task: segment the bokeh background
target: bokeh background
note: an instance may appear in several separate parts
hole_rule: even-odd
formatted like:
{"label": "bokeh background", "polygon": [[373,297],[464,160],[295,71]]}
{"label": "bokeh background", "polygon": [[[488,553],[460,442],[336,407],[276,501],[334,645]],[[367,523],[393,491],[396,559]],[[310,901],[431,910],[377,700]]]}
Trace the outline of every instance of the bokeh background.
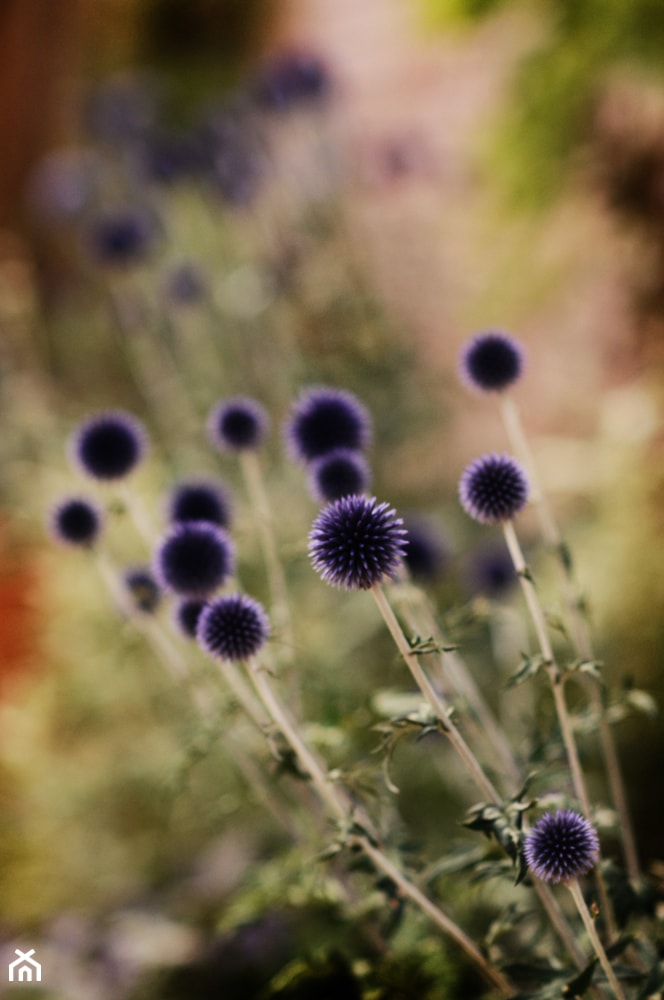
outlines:
{"label": "bokeh background", "polygon": [[[210,996],[220,967],[245,970],[253,947],[265,968],[257,992],[305,950],[332,940],[342,956],[353,950],[337,914],[307,910],[318,875],[300,881],[301,862],[247,794],[215,740],[201,735],[131,628],[117,620],[87,558],[55,548],[43,525],[50,503],[76,481],[64,455],[67,436],[93,410],[120,405],[142,415],[154,439],[154,463],[140,483],[155,512],[170,475],[218,471],[240,491],[236,470],[206,454],[202,425],[208,406],[227,392],[261,397],[275,420],[266,472],[301,623],[295,633],[306,667],[307,709],[333,762],[371,754],[371,692],[403,682],[379,627],[363,604],[312,598],[302,543],[315,509],[280,440],[279,425],[301,386],[322,382],[354,390],[370,407],[376,427],[371,457],[376,495],[433,522],[444,541],[445,569],[434,591],[494,696],[503,662],[518,657],[518,594],[481,589],[476,568],[488,539],[457,510],[456,482],[467,460],[506,445],[491,402],[468,395],[456,376],[459,347],[476,330],[496,327],[514,332],[526,346],[529,366],[516,393],[545,484],[575,558],[596,645],[612,690],[635,691],[630,703],[642,710],[616,725],[640,850],[651,867],[662,857],[662,726],[650,702],[662,704],[664,642],[662,397],[664,386],[664,22],[658,0],[278,0],[5,0],[0,9],[0,373],[2,420],[0,491],[0,942],[36,939],[58,973],[59,991],[34,996]],[[407,746],[393,765],[405,783],[399,808],[406,836],[421,838],[435,856],[456,833],[460,803],[452,792],[449,818],[428,807],[437,775]],[[122,204],[149,215],[151,245],[134,265],[117,267],[97,256],[90,235],[96,212]],[[182,263],[193,265],[208,291],[204,305],[169,299],[164,283]],[[316,69],[303,89],[293,91],[273,74],[283,53],[303,53]],[[238,533],[246,551],[245,574],[261,597],[251,528],[239,514]],[[118,532],[117,559],[135,559],[136,540]],[[329,674],[332,646],[345,663],[339,686]],[[281,907],[284,870],[294,883],[287,916]],[[447,972],[435,969],[436,996],[443,996]]]}

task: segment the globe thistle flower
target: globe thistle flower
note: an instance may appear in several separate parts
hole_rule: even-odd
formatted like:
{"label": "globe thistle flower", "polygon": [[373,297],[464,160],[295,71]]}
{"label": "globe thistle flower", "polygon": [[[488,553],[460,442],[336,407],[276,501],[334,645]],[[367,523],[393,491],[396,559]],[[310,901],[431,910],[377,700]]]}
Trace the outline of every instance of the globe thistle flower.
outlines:
{"label": "globe thistle flower", "polygon": [[405,554],[406,546],[406,534],[402,521],[387,503],[378,503],[376,498],[355,495],[342,498],[327,505],[314,521],[309,537],[309,554],[314,568],[327,583],[347,589],[370,589],[387,577],[393,576]]}
{"label": "globe thistle flower", "polygon": [[307,463],[340,448],[356,451],[363,451],[371,441],[371,420],[367,409],[352,393],[334,388],[315,387],[305,391],[295,403],[285,424],[285,436],[290,449],[295,458]]}
{"label": "globe thistle flower", "polygon": [[133,567],[126,571],[123,578],[125,586],[137,611],[147,614],[151,614],[155,612],[161,602],[162,596],[162,591],[153,573],[149,567]]}
{"label": "globe thistle flower", "polygon": [[208,433],[212,444],[224,451],[239,452],[258,448],[264,440],[270,420],[264,407],[255,400],[244,396],[238,396],[230,399],[221,401],[213,407],[208,419]]}
{"label": "globe thistle flower", "polygon": [[269,633],[269,622],[263,607],[251,597],[240,593],[220,597],[208,603],[201,613],[196,630],[196,637],[199,644],[209,656],[236,662],[246,660],[255,655],[267,640]]}
{"label": "globe thistle flower", "polygon": [[459,496],[461,504],[468,515],[480,523],[491,524],[511,520],[525,505],[528,498],[529,487],[525,473],[519,463],[509,456],[492,454],[481,457],[468,465],[462,474],[459,484]]}
{"label": "globe thistle flower", "polygon": [[506,389],[520,378],[524,365],[524,356],[523,349],[515,339],[502,332],[489,331],[475,336],[462,348],[459,363],[459,369],[462,380],[471,388],[484,392],[499,392]]}
{"label": "globe thistle flower", "polygon": [[177,603],[174,609],[173,616],[173,620],[180,633],[186,638],[194,640],[196,637],[196,631],[201,614],[207,603],[204,599],[194,598],[184,598]]}
{"label": "globe thistle flower", "polygon": [[264,64],[259,71],[253,88],[256,101],[264,110],[276,112],[287,112],[299,106],[319,105],[328,99],[331,89],[331,82],[327,66],[317,54],[303,51],[288,51],[279,54]]}
{"label": "globe thistle flower", "polygon": [[581,815],[570,810],[559,810],[555,813],[546,813],[525,837],[524,846],[524,854],[527,865],[536,877],[549,882],[568,882],[589,871],[594,865],[599,854],[599,839],[594,827]]}
{"label": "globe thistle flower", "polygon": [[471,554],[467,568],[466,578],[469,588],[475,593],[482,594],[490,598],[499,598],[506,594],[518,579],[512,560],[504,546],[498,547],[491,546],[479,549]]}
{"label": "globe thistle flower", "polygon": [[88,234],[90,248],[95,258],[100,264],[110,266],[129,266],[142,262],[152,247],[155,235],[154,224],[144,211],[127,207],[100,215],[91,222]]}
{"label": "globe thistle flower", "polygon": [[70,455],[83,473],[93,478],[104,481],[112,481],[124,478],[139,464],[146,451],[147,437],[141,423],[131,415],[123,411],[118,410],[99,413],[83,422],[79,427],[70,440]]}
{"label": "globe thistle flower", "polygon": [[228,528],[231,520],[231,503],[229,493],[222,485],[210,480],[186,480],[176,485],[169,494],[167,501],[167,517],[170,522],[201,521],[211,522],[222,528]]}
{"label": "globe thistle flower", "polygon": [[404,561],[413,580],[424,583],[435,582],[444,573],[448,559],[448,551],[440,533],[434,525],[422,518],[410,517],[404,517],[404,526],[406,530],[406,547]]}
{"label": "globe thistle flower", "polygon": [[72,496],[61,499],[50,512],[49,523],[51,534],[59,541],[69,545],[90,548],[95,543],[101,532],[103,524],[103,515],[99,506],[93,501],[87,498],[79,496]]}
{"label": "globe thistle flower", "polygon": [[159,544],[154,558],[154,570],[158,580],[164,588],[181,596],[206,597],[225,583],[234,570],[235,562],[234,546],[226,531],[208,522],[198,521],[185,521],[172,526]]}
{"label": "globe thistle flower", "polygon": [[371,475],[367,462],[361,453],[343,448],[337,448],[313,461],[309,468],[309,487],[314,498],[320,502],[326,502],[338,499],[344,496],[365,493],[370,483]]}

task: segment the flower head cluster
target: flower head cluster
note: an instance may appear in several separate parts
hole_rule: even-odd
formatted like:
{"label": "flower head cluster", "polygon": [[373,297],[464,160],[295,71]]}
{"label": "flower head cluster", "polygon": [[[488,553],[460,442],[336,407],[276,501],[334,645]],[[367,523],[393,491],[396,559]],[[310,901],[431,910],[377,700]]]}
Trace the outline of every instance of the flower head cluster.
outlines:
{"label": "flower head cluster", "polygon": [[524,846],[524,855],[528,866],[536,877],[549,882],[567,882],[587,872],[595,865],[599,852],[599,839],[594,827],[581,815],[570,810],[560,810],[555,813],[546,813],[525,837]]}
{"label": "flower head cluster", "polygon": [[510,520],[524,507],[528,499],[529,486],[525,473],[517,461],[506,455],[489,454],[470,463],[463,472],[459,485],[459,496],[462,506],[468,515],[480,523],[492,524]]}
{"label": "flower head cluster", "polygon": [[185,597],[207,597],[226,582],[235,569],[235,553],[233,543],[225,530],[209,522],[199,521],[183,521],[172,526],[161,541],[155,554],[154,569],[156,576],[165,589]]}
{"label": "flower head cluster", "polygon": [[84,547],[91,547],[97,540],[101,532],[103,524],[103,514],[96,502],[87,498],[78,496],[74,496],[61,499],[50,512],[49,525],[52,535],[60,541],[68,545]]}
{"label": "flower head cluster", "polygon": [[212,409],[208,419],[208,433],[212,444],[223,451],[236,452],[256,449],[261,445],[266,435],[269,423],[267,412],[256,400],[242,395],[221,401]]}
{"label": "flower head cluster", "polygon": [[135,417],[121,410],[99,413],[83,422],[74,434],[70,442],[70,450],[72,458],[84,474],[101,481],[112,481],[122,479],[134,470],[144,456],[146,449],[147,437],[142,425]]}
{"label": "flower head cluster", "polygon": [[334,388],[314,387],[303,393],[293,406],[285,425],[286,440],[294,457],[305,463],[309,463],[337,449],[361,451],[367,447],[371,438],[371,421],[367,409],[352,393]]}
{"label": "flower head cluster", "polygon": [[231,518],[231,505],[229,493],[222,485],[210,480],[187,480],[176,485],[169,494],[167,502],[167,515],[170,522],[207,521],[227,529]]}
{"label": "flower head cluster", "polygon": [[314,568],[327,583],[347,589],[370,589],[387,577],[393,576],[404,556],[406,548],[406,534],[402,521],[387,503],[357,495],[350,495],[328,504],[315,519],[309,537],[309,554]]}
{"label": "flower head cluster", "polygon": [[196,629],[196,636],[199,644],[208,655],[225,660],[237,662],[249,659],[256,654],[266,641],[269,635],[269,622],[263,607],[252,598],[243,594],[237,593],[220,597],[209,602],[201,612]]}
{"label": "flower head cluster", "polygon": [[474,336],[463,348],[460,356],[459,367],[461,377],[470,387],[483,392],[499,392],[506,389],[520,378],[524,365],[524,357],[523,350],[516,340],[504,333],[496,331],[490,331]]}

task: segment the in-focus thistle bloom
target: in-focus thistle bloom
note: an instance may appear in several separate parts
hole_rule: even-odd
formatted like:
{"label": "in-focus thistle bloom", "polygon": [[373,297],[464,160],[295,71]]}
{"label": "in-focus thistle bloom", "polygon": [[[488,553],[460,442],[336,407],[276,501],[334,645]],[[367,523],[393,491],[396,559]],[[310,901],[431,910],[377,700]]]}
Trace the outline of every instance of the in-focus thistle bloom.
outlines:
{"label": "in-focus thistle bloom", "polygon": [[315,499],[321,502],[326,502],[338,499],[344,496],[365,493],[371,481],[369,466],[361,453],[347,449],[339,448],[330,452],[311,463],[309,470],[309,483],[311,492]]}
{"label": "in-focus thistle bloom", "polygon": [[525,859],[530,870],[540,879],[550,882],[566,882],[586,873],[595,865],[599,852],[599,839],[594,827],[582,815],[570,810],[559,810],[555,813],[546,813],[525,837],[524,846]]}
{"label": "in-focus thistle bloom", "polygon": [[121,479],[130,474],[143,458],[146,450],[147,437],[141,423],[131,415],[119,410],[99,413],[83,422],[75,432],[70,441],[70,452],[74,461],[84,474],[103,481],[111,481]]}
{"label": "in-focus thistle bloom", "polygon": [[167,515],[170,522],[198,521],[207,521],[227,529],[231,519],[231,505],[229,493],[222,485],[210,480],[201,480],[183,481],[174,487],[167,500]]}
{"label": "in-focus thistle bloom", "polygon": [[207,597],[226,582],[234,570],[235,562],[234,545],[225,530],[208,522],[196,521],[185,521],[172,526],[158,545],[154,561],[154,571],[161,584],[168,590],[182,596]]}
{"label": "in-focus thistle bloom", "polygon": [[468,465],[462,474],[459,484],[459,497],[463,508],[470,517],[479,522],[489,524],[510,520],[526,505],[529,490],[528,481],[524,471],[518,462],[509,456],[492,454],[481,457]]}
{"label": "in-focus thistle bloom", "polygon": [[441,577],[445,570],[448,560],[448,551],[440,533],[432,523],[421,518],[412,517],[404,518],[404,526],[406,530],[406,548],[404,560],[410,574],[414,580],[423,583],[433,583]]}
{"label": "in-focus thistle bloom", "polygon": [[246,660],[255,655],[265,643],[269,635],[269,621],[263,608],[255,599],[243,594],[233,594],[220,597],[208,603],[201,613],[196,630],[196,636],[199,644],[206,653],[213,657],[236,662]]}
{"label": "in-focus thistle bloom", "polygon": [[174,609],[173,616],[173,620],[176,626],[183,636],[192,640],[196,638],[196,631],[201,614],[207,603],[205,600],[198,598],[184,598],[177,603]]}
{"label": "in-focus thistle bloom", "polygon": [[293,455],[303,462],[308,463],[338,448],[361,451],[367,447],[371,438],[371,419],[366,407],[351,393],[344,390],[324,387],[314,387],[304,392],[293,406],[285,425],[286,440]]}
{"label": "in-focus thistle bloom", "polygon": [[267,432],[269,421],[267,413],[263,406],[253,399],[245,396],[238,396],[233,398],[220,401],[212,410],[209,416],[207,426],[210,439],[213,445],[225,451],[237,452],[255,449],[261,445]]}
{"label": "in-focus thistle bloom", "polygon": [[327,583],[347,589],[369,589],[386,578],[394,575],[405,554],[406,546],[406,534],[402,521],[387,503],[380,503],[374,498],[355,495],[342,498],[327,505],[315,519],[309,537],[309,554],[314,568]]}
{"label": "in-focus thistle bloom", "polygon": [[519,379],[523,371],[524,361],[523,349],[515,339],[504,333],[497,331],[488,331],[475,336],[462,348],[459,364],[460,373],[464,382],[472,388],[485,392],[499,392],[507,388]]}
{"label": "in-focus thistle bloom", "polygon": [[154,613],[160,604],[162,596],[162,591],[153,573],[149,567],[134,567],[127,570],[124,575],[124,584],[130,595],[135,609],[146,614]]}
{"label": "in-focus thistle bloom", "polygon": [[50,512],[49,523],[50,530],[54,537],[65,544],[84,547],[91,547],[99,537],[103,523],[103,515],[101,510],[95,502],[87,498],[76,496],[61,499]]}

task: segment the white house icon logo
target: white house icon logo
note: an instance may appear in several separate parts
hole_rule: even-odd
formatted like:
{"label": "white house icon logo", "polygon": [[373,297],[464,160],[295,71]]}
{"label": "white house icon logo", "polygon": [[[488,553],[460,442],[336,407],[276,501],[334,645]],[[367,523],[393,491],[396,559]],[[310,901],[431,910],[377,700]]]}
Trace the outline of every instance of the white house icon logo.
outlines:
{"label": "white house icon logo", "polygon": [[31,957],[34,955],[34,948],[24,953],[19,949],[15,949],[15,952],[18,957],[9,965],[9,982],[41,982],[41,964]]}

